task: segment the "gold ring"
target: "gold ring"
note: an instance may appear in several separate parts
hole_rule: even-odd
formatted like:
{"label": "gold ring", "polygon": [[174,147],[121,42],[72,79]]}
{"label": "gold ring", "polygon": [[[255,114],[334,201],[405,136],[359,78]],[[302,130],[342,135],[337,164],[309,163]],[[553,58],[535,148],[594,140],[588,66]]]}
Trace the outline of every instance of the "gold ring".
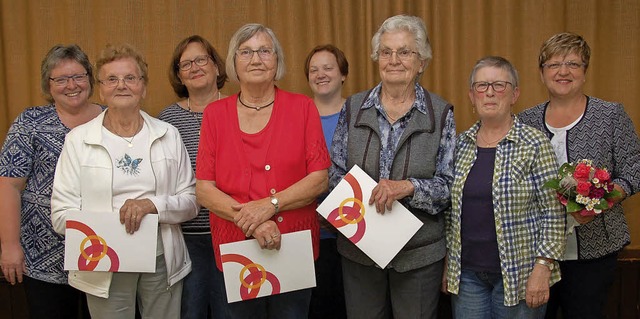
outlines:
{"label": "gold ring", "polygon": [[270,245],[274,242],[270,240],[271,241],[266,241],[267,246],[268,245]]}
{"label": "gold ring", "polygon": [[274,239],[279,237],[281,235],[279,234],[274,234],[270,237],[274,238]]}

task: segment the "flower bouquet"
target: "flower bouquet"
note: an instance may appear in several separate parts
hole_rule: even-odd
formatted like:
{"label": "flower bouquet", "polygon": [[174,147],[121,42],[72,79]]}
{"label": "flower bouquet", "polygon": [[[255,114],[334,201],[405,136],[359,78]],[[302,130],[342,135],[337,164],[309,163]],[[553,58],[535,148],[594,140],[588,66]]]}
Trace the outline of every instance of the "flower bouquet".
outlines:
{"label": "flower bouquet", "polygon": [[620,196],[620,192],[614,189],[610,174],[606,168],[600,168],[593,166],[592,160],[583,159],[573,163],[566,163],[561,166],[558,172],[558,177],[545,182],[544,187],[552,189],[556,191],[558,199],[566,208],[568,213],[578,212],[583,216],[594,216],[613,206],[614,203],[613,198]]}

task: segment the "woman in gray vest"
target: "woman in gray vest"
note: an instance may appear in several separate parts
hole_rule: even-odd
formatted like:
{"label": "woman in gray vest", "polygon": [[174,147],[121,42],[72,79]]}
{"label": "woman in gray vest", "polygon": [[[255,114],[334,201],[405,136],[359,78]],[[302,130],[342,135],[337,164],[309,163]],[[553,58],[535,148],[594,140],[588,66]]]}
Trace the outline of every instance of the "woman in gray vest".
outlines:
{"label": "woman in gray vest", "polygon": [[445,252],[443,212],[450,207],[450,188],[453,178],[453,159],[455,143],[455,126],[452,106],[440,97],[427,91],[417,82],[432,57],[429,39],[423,21],[418,17],[399,15],[387,19],[372,38],[372,59],[378,63],[381,82],[372,89],[349,97],[340,115],[332,143],[331,156],[333,164],[330,170],[330,186],[331,190],[356,163],[379,183],[371,193],[370,205],[375,205],[377,212],[382,214],[391,209],[394,200],[398,200],[425,224],[383,270],[344,236],[338,238],[338,249],[342,257],[346,304],[348,318],[435,318]]}

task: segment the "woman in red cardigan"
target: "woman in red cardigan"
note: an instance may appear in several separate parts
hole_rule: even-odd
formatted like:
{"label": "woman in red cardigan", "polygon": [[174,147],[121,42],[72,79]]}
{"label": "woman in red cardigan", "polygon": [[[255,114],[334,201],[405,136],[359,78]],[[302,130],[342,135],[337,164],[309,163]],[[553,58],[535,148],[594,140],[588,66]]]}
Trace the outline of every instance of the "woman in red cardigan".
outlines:
{"label": "woman in red cardigan", "polygon": [[[274,83],[284,75],[285,69],[283,51],[273,31],[259,24],[247,24],[239,29],[231,39],[227,59],[227,74],[240,85],[240,93],[210,104],[204,112],[196,171],[196,190],[198,201],[210,210],[211,228],[218,271],[222,269],[218,247],[221,244],[255,238],[264,249],[280,249],[280,234],[311,229],[314,255],[317,259],[318,250],[319,228],[315,211],[315,198],[327,190],[329,159],[317,110],[310,98],[278,89]],[[225,309],[219,311],[229,318],[307,318],[311,289],[306,289],[293,292],[235,303],[221,302],[219,306]],[[218,287],[224,293],[223,276],[215,276],[220,278]]]}

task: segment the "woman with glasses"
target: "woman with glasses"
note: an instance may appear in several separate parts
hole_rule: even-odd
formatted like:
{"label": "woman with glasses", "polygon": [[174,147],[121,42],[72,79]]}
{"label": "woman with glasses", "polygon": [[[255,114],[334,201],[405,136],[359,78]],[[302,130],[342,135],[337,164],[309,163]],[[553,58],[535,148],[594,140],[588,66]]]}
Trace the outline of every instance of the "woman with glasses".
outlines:
{"label": "woman with glasses", "polygon": [[469,97],[479,120],[471,128],[459,135],[456,146],[455,177],[451,190],[452,209],[446,214],[447,258],[446,274],[443,278],[443,290],[452,293],[452,310],[455,318],[543,318],[550,285],[558,281],[560,274],[555,260],[559,259],[564,248],[564,218],[562,208],[553,190],[542,187],[545,182],[556,176],[557,166],[551,145],[541,132],[523,124],[512,113],[512,108],[519,96],[517,72],[510,62],[501,57],[490,56],[479,60],[471,73]]}
{"label": "woman with glasses", "polygon": [[355,163],[379,183],[371,193],[369,204],[375,206],[378,213],[383,214],[392,208],[393,201],[398,200],[424,224],[386,268],[382,269],[345,237],[339,234],[337,244],[341,256],[348,318],[435,318],[445,253],[444,224],[443,212],[450,208],[449,188],[453,177],[453,162],[455,135],[455,126],[452,105],[424,88],[417,82],[431,58],[431,48],[425,25],[419,17],[399,15],[386,19],[372,38],[372,59],[377,62],[382,81],[372,89],[349,97],[340,115],[332,143],[331,156],[333,164],[330,171],[330,188],[334,188]]}
{"label": "woman with glasses", "polygon": [[630,243],[630,236],[621,201],[640,191],[640,142],[633,123],[621,104],[602,100],[585,94],[586,73],[590,60],[590,49],[586,41],[579,35],[571,33],[559,33],[542,43],[538,62],[542,81],[548,90],[549,100],[524,111],[519,115],[522,121],[542,131],[551,141],[559,164],[586,159],[592,160],[595,166],[608,168],[616,190],[622,195],[616,198],[612,207],[595,216],[583,216],[576,212],[567,215],[566,251],[560,263],[562,281],[552,289],[548,312],[549,317],[555,317],[559,306],[564,318],[602,318],[610,287],[614,281],[618,252]]}
{"label": "woman with glasses", "polygon": [[93,318],[135,318],[136,303],[142,318],[179,318],[183,279],[192,269],[179,223],[195,218],[198,208],[195,196],[195,181],[187,152],[177,130],[173,126],[152,117],[140,109],[146,93],[147,79],[147,65],[140,53],[128,45],[105,47],[96,64],[100,97],[108,106],[107,110],[95,119],[75,129],[68,134],[57,166],[52,195],[52,222],[57,232],[64,234],[67,214],[71,212],[112,212],[118,216],[124,230],[131,234],[137,231],[147,214],[158,214],[158,224],[156,256],[156,269],[154,273],[72,271],[69,277],[70,284],[86,293],[90,312]]}
{"label": "woman with glasses", "polygon": [[[280,90],[275,84],[285,73],[284,51],[272,30],[260,24],[248,24],[241,27],[231,38],[226,63],[227,73],[231,80],[239,82],[241,92],[213,103],[205,109],[197,160],[196,179],[196,190],[198,201],[211,211],[211,226],[217,270],[222,271],[219,245],[251,238],[256,239],[263,249],[279,249],[281,245],[281,234],[311,229],[314,257],[318,257],[319,228],[315,210],[317,197],[327,190],[327,172],[330,162],[317,109],[309,97]],[[292,292],[227,304],[225,295],[224,309],[219,312],[221,318],[307,318],[311,288]],[[225,291],[222,276],[218,275],[220,291]]]}
{"label": "woman with glasses", "polygon": [[49,105],[28,108],[19,115],[10,127],[0,155],[0,236],[1,248],[0,265],[5,279],[12,284],[24,282],[29,313],[32,318],[78,318],[78,302],[84,301],[84,294],[68,285],[67,272],[63,270],[64,237],[54,232],[50,218],[50,201],[54,170],[67,133],[73,128],[94,118],[103,111],[101,106],[88,102],[93,90],[93,69],[86,54],[76,45],[57,45],[50,49],[41,64],[41,89]]}
{"label": "woman with glasses", "polygon": [[[179,131],[189,155],[191,166],[195,169],[203,112],[207,105],[226,96],[220,92],[227,79],[224,63],[215,48],[205,39],[198,35],[193,35],[182,40],[175,48],[169,68],[169,80],[176,94],[182,100],[166,107],[157,117],[175,126]],[[197,217],[181,225],[187,247],[192,263],[192,271],[183,281],[181,319],[198,318],[216,317],[215,312],[222,292],[216,291],[213,278],[215,263],[210,229],[208,208],[202,207],[199,212]]]}

